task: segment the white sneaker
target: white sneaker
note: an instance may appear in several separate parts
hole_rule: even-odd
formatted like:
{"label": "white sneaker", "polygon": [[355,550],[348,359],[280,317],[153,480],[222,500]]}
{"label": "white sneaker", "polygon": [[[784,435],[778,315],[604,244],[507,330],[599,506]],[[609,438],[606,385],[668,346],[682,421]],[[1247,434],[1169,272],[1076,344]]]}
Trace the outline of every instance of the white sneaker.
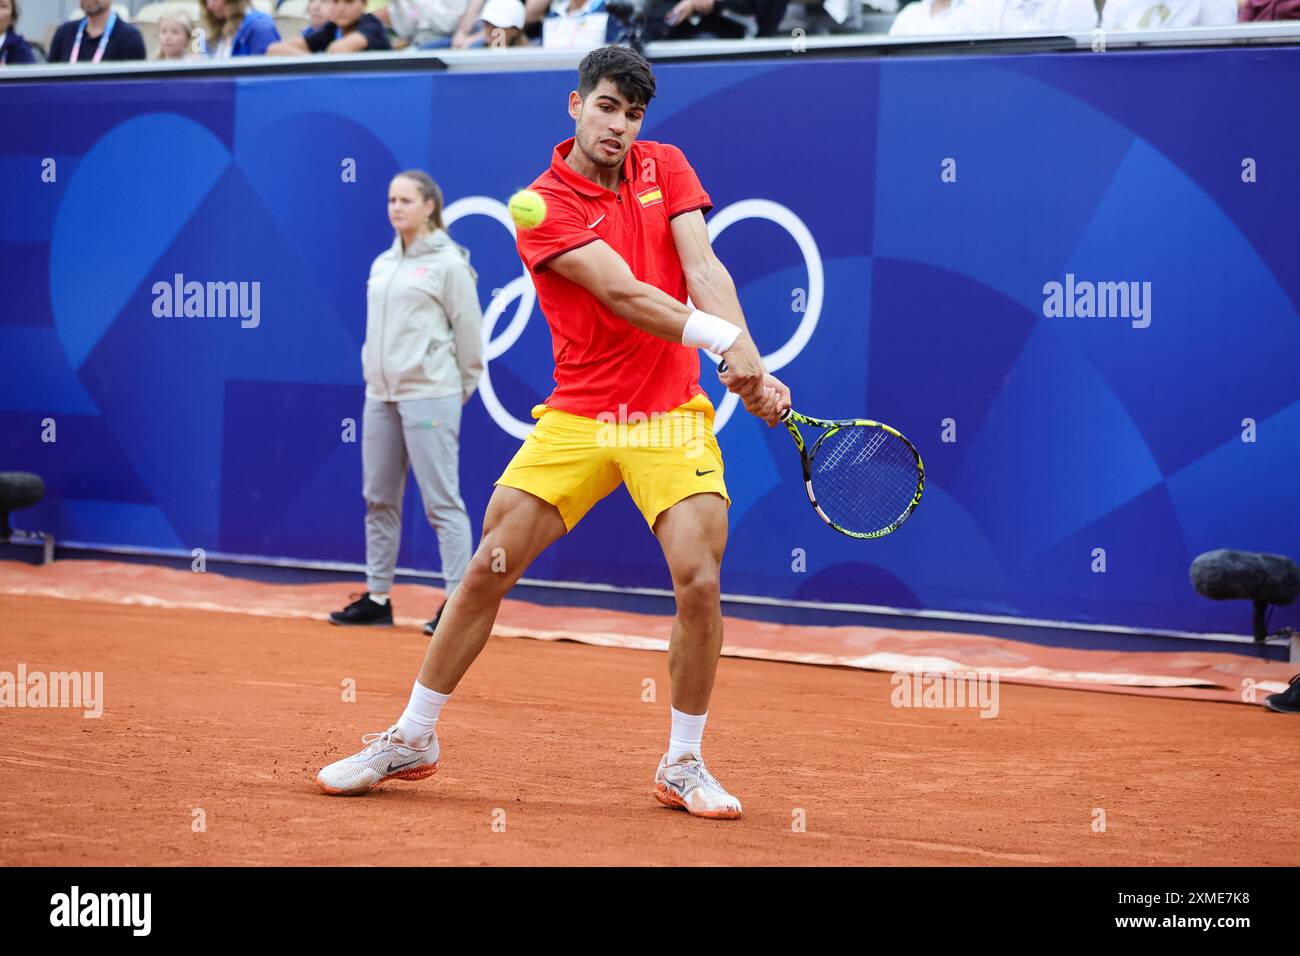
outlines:
{"label": "white sneaker", "polygon": [[362,740],[367,746],[357,754],[326,766],[316,774],[315,782],[324,793],[332,795],[356,795],[364,793],[390,779],[413,780],[424,779],[436,773],[440,750],[436,731],[422,747],[403,743],[398,727],[394,725],[383,733],[364,734]]}
{"label": "white sneaker", "polygon": [[667,753],[661,760],[655,776],[655,798],[666,806],[683,809],[693,815],[713,819],[739,819],[743,813],[740,801],[724,789],[706,768],[701,758],[688,752],[670,765],[667,761]]}

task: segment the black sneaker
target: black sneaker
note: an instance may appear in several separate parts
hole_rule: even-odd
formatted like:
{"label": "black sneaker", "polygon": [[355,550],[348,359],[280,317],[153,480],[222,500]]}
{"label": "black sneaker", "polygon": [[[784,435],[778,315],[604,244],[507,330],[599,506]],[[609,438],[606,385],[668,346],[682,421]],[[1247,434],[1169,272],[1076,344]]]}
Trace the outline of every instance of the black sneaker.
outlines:
{"label": "black sneaker", "polygon": [[1284,692],[1266,697],[1264,703],[1271,709],[1277,712],[1295,714],[1300,712],[1300,673],[1291,679],[1289,689]]}
{"label": "black sneaker", "polygon": [[343,626],[393,626],[392,599],[382,605],[372,600],[368,591],[364,593],[341,611],[331,613],[329,619],[332,624]]}
{"label": "black sneaker", "polygon": [[424,634],[431,636],[435,633],[436,629],[446,605],[446,601],[444,601],[433,618],[425,624],[423,630]]}

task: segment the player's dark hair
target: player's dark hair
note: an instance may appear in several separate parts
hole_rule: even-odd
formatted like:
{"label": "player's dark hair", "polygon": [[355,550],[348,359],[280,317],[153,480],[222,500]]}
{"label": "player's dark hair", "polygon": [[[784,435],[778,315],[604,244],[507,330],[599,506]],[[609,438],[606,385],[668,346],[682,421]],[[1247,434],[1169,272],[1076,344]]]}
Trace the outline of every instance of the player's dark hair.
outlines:
{"label": "player's dark hair", "polygon": [[19,6],[18,0],[13,0],[12,5],[12,12],[11,29],[17,26],[21,13]]}
{"label": "player's dark hair", "polygon": [[440,188],[430,175],[422,170],[414,169],[401,172],[398,176],[412,180],[417,186],[424,201],[432,200],[434,204],[433,210],[428,220],[429,225],[434,229],[446,230],[442,217],[444,201],[442,193]]}
{"label": "player's dark hair", "polygon": [[645,107],[655,95],[655,79],[650,63],[639,53],[625,46],[610,45],[593,50],[584,57],[579,66],[578,92],[583,101],[598,86],[602,79],[609,79],[616,87],[621,95],[632,104]]}

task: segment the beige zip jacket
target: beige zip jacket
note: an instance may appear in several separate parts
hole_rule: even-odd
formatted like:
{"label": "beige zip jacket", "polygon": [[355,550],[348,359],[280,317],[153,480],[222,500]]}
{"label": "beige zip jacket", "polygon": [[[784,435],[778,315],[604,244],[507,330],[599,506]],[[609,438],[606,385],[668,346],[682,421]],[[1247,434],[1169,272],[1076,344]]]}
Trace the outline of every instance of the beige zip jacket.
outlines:
{"label": "beige zip jacket", "polygon": [[396,235],[392,246],[373,261],[367,285],[367,323],[362,362],[367,397],[383,401],[401,401],[461,395],[462,402],[469,401],[483,369],[481,336],[482,316],[476,286],[477,274],[470,264],[468,251],[453,241],[446,231],[438,229],[417,238],[403,251],[401,237]]}

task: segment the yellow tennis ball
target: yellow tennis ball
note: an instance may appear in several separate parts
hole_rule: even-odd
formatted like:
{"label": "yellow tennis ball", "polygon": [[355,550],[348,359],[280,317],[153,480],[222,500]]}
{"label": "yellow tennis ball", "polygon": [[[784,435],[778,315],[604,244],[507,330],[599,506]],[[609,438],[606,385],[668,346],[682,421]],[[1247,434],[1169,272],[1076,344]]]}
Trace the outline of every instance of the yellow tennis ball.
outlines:
{"label": "yellow tennis ball", "polygon": [[509,199],[508,209],[516,225],[522,229],[533,229],[542,223],[546,215],[546,202],[540,194],[532,190],[526,189],[517,192]]}

